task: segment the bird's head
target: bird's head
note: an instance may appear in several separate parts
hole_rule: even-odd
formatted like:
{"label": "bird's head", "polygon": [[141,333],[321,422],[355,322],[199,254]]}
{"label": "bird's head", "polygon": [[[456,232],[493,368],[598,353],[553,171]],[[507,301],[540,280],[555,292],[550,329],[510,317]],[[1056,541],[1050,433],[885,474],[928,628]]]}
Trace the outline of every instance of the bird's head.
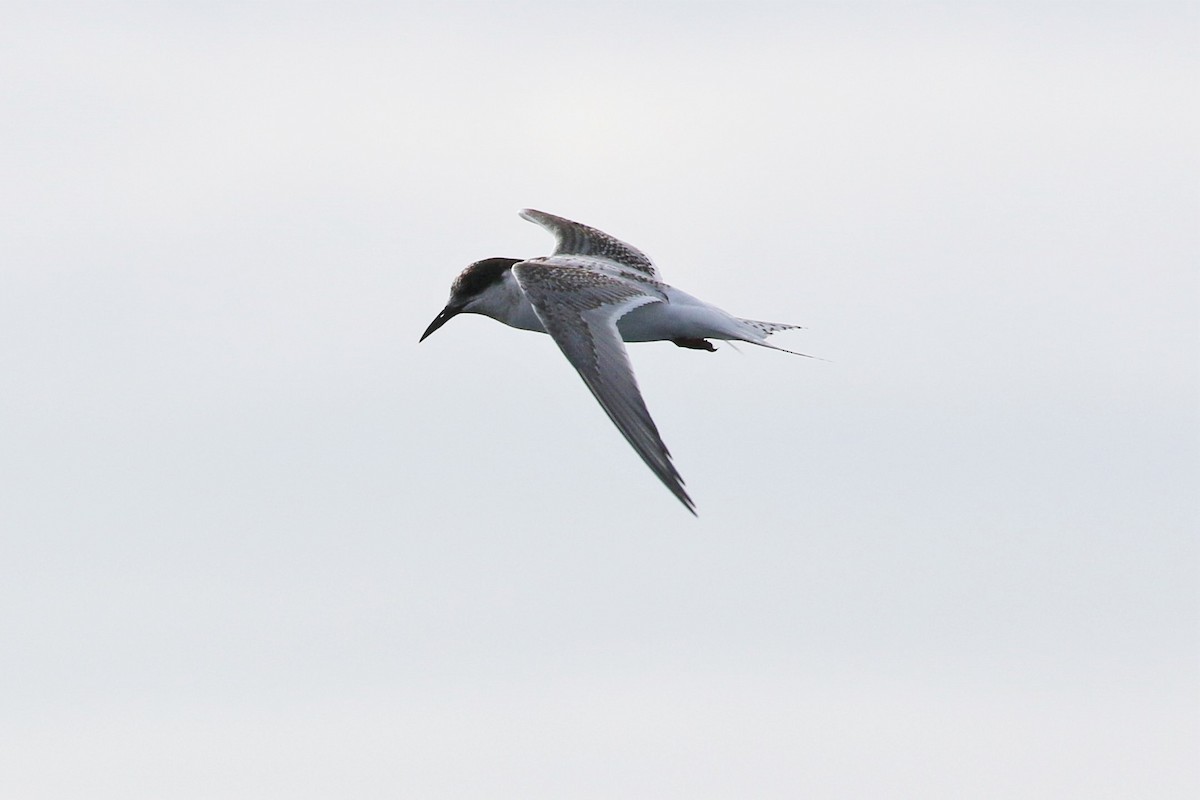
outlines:
{"label": "bird's head", "polygon": [[482,309],[483,299],[490,289],[498,287],[505,276],[521,259],[505,258],[489,258],[469,264],[452,283],[450,297],[445,307],[435,318],[418,340],[422,341],[452,318],[461,313],[487,313]]}

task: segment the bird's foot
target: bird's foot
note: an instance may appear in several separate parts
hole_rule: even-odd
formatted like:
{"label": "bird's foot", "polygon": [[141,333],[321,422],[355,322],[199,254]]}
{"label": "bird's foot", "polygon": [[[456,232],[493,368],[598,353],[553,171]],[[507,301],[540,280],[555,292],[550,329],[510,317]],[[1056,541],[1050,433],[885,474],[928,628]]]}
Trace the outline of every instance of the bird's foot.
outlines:
{"label": "bird's foot", "polygon": [[677,338],[670,340],[677,346],[683,348],[703,350],[711,352],[715,352],[716,348],[712,343],[705,339],[701,338]]}

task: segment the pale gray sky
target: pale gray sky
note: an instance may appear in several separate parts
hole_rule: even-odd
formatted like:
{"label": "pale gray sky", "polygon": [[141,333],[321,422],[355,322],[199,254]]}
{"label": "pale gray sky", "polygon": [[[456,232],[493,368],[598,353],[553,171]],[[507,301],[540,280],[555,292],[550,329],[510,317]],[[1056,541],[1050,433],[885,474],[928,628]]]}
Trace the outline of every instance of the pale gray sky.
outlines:
{"label": "pale gray sky", "polygon": [[[1200,471],[1198,16],[1195,4],[1001,4],[832,7],[828,4],[305,4],[5,3],[0,31],[0,527],[1,796],[16,798],[302,798],[1193,797],[1200,793],[1197,581]],[[550,237],[515,214],[530,205],[604,228],[651,254],[671,283],[740,315],[808,326],[778,339],[827,363],[747,347],[710,354],[656,344],[630,347],[643,392],[701,513],[693,520],[639,462],[548,338],[462,317],[417,346],[459,268],[478,257],[546,254]]]}

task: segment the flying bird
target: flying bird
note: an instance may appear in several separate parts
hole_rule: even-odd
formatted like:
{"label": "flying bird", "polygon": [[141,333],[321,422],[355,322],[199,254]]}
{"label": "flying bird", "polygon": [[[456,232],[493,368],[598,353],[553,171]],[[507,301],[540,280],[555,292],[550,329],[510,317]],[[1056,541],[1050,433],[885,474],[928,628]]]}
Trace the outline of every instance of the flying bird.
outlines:
{"label": "flying bird", "polygon": [[683,348],[713,351],[717,348],[708,339],[740,341],[793,353],[765,341],[770,334],[800,326],[738,318],[663,282],[653,262],[641,251],[597,229],[541,211],[525,209],[519,215],[548,229],[558,240],[552,255],[528,259],[490,258],[469,264],[453,281],[449,300],[418,340],[424,340],[453,317],[462,313],[482,314],[515,328],[550,334],[609,417],[653,473],[692,514],[697,512],[641,395],[623,342],[670,341]]}

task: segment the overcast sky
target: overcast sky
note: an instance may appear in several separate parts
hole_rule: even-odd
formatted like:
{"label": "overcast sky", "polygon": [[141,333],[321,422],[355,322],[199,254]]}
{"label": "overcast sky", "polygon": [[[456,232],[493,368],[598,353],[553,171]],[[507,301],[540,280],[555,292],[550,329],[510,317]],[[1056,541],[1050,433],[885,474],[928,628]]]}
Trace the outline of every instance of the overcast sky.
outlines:
{"label": "overcast sky", "polygon": [[[581,4],[11,3],[0,5],[0,683],[0,796],[47,799],[304,798],[1200,797],[1200,620],[1198,616],[1200,125],[1196,96],[1200,19],[1196,4],[812,5],[800,2]],[[417,346],[459,269],[480,257],[545,255],[553,240],[516,214],[527,205],[592,224],[648,252],[670,283],[741,316],[805,325],[776,339],[824,362],[746,346],[710,354],[659,343],[630,346],[642,391],[700,511],[693,519],[637,459],[548,337],[462,316]]]}

